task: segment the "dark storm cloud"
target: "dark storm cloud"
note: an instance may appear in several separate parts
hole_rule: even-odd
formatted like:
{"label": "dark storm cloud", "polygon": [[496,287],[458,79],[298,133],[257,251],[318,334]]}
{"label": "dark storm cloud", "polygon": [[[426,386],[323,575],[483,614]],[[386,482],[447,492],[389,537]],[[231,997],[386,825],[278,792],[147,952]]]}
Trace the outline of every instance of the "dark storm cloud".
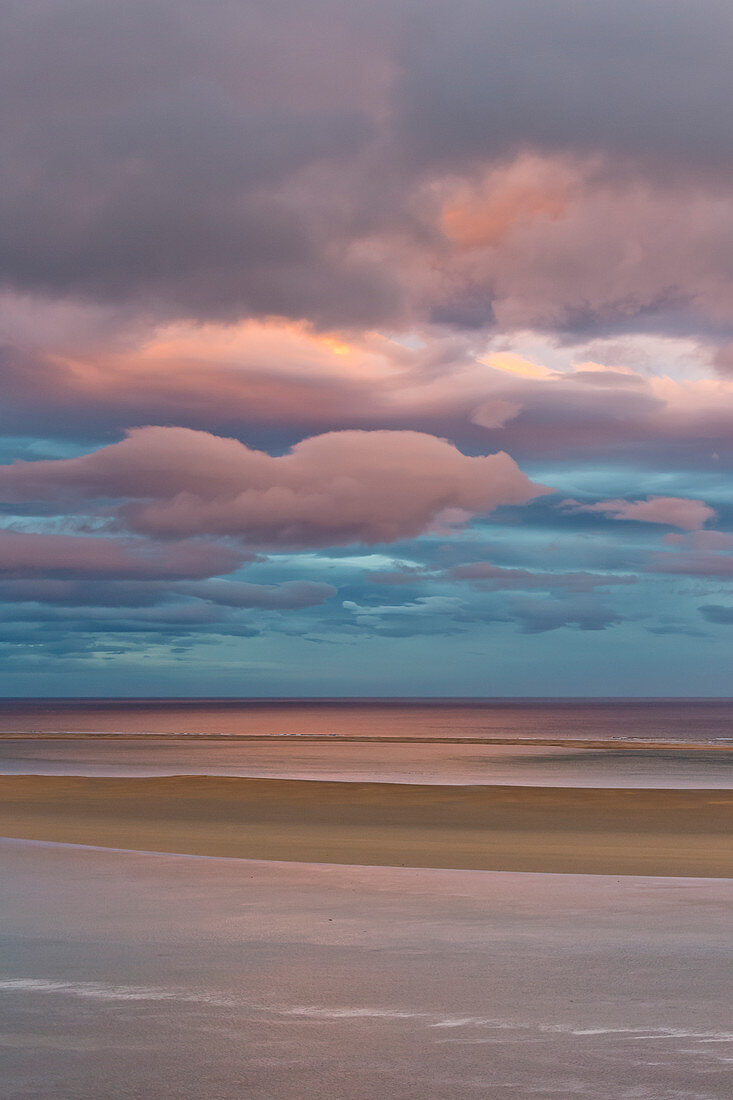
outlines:
{"label": "dark storm cloud", "polygon": [[[131,0],[124,4],[86,0],[9,0],[3,7],[0,93],[6,170],[0,206],[0,277],[22,291],[111,302],[133,301],[142,314],[223,318],[275,314],[308,318],[320,325],[398,325],[427,314],[470,324],[527,322],[564,330],[612,322],[630,325],[677,303],[713,323],[731,290],[728,250],[715,243],[731,239],[731,203],[725,180],[732,146],[731,9],[727,3],[684,4],[674,0],[506,3],[381,1],[368,5],[329,0],[238,5],[224,0]],[[479,173],[529,150],[586,164],[553,216],[545,201],[536,227],[507,251],[465,266],[444,233],[435,180]],[[603,269],[618,267],[638,240],[644,253],[637,277],[622,295]],[[633,172],[653,191],[662,177],[666,196],[661,227]],[[519,206],[509,200],[512,225],[518,210],[538,208],[524,190]],[[536,281],[562,268],[566,273],[557,290]],[[697,215],[686,218],[691,186],[696,191]],[[693,245],[703,270],[685,270]],[[546,192],[547,171],[539,165],[539,190]],[[676,231],[659,253],[671,217]],[[550,257],[544,276],[538,268],[538,256]]]}
{"label": "dark storm cloud", "polygon": [[53,294],[87,296],[102,300],[136,299],[143,310],[226,317],[251,312],[309,315],[326,322],[345,317],[357,322],[392,312],[388,279],[370,262],[329,255],[329,247],[355,231],[349,205],[322,207],[320,189],[299,176],[322,165],[341,165],[357,156],[370,136],[380,77],[371,72],[368,39],[360,50],[361,19],[334,19],[333,3],[321,2],[313,12],[295,4],[186,3],[174,0],[117,4],[66,0],[3,5],[0,93],[4,112],[6,174],[0,218],[2,275],[16,286]]}
{"label": "dark storm cloud", "polygon": [[630,0],[578,2],[574,0],[514,0],[510,3],[463,0],[448,6],[439,0],[412,5],[411,33],[406,36],[397,99],[401,109],[401,137],[413,154],[428,162],[440,155],[449,164],[531,146],[547,150],[598,151],[644,159],[655,156],[671,164],[727,166],[733,147],[733,118],[729,110],[732,87],[730,49],[733,38],[733,10],[725,0],[692,5],[682,0]]}

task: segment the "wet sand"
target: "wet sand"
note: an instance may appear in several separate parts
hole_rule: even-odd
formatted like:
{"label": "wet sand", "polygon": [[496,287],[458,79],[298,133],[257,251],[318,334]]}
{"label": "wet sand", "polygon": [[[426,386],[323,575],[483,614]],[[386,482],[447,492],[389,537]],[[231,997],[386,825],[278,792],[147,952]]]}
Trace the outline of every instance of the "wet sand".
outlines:
{"label": "wet sand", "polygon": [[731,1100],[733,1068],[730,998],[730,923],[733,883],[721,880],[549,875],[270,863],[116,852],[0,840],[0,1049],[3,1100],[56,1097],[65,1100],[302,1100],[305,1096],[336,1100],[572,1100],[704,1100]]}
{"label": "wet sand", "polygon": [[103,778],[43,776],[0,776],[0,834],[11,837],[163,852],[305,862],[618,875],[729,877],[733,874],[733,792],[722,790],[643,790],[322,782],[201,776],[142,778]]}

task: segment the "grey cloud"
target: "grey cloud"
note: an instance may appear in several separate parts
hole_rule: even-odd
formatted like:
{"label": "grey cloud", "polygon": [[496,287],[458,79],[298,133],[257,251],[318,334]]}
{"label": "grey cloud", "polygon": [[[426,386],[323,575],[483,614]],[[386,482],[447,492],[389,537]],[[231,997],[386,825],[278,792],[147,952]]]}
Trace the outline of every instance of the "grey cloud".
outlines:
{"label": "grey cloud", "polygon": [[719,625],[733,625],[733,607],[726,605],[703,605],[699,607],[700,613],[706,621]]}
{"label": "grey cloud", "polygon": [[518,596],[496,601],[479,600],[471,603],[453,595],[422,596],[403,604],[362,605],[352,601],[345,601],[344,608],[353,618],[354,627],[372,633],[401,637],[416,635],[465,633],[480,624],[495,623],[516,623],[524,633],[537,634],[568,627],[589,631],[599,631],[622,622],[624,617],[590,594],[582,592],[555,599],[544,599]]}
{"label": "grey cloud", "polygon": [[324,210],[321,185],[300,176],[330,163],[332,170],[359,155],[370,135],[381,81],[361,19],[334,19],[334,5],[327,0],[306,13],[298,4],[235,7],[220,0],[205,4],[168,0],[120,5],[73,0],[29,5],[10,1],[4,8],[1,98],[5,117],[6,178],[0,220],[2,275],[16,286],[61,295],[73,294],[104,300],[134,299],[144,312],[231,317],[253,312],[305,315],[327,322],[392,316],[400,295],[376,264],[330,251],[339,239],[359,236],[348,204]]}
{"label": "grey cloud", "polygon": [[564,600],[542,600],[526,598],[514,598],[510,605],[512,614],[525,633],[535,634],[554,630],[564,627],[574,627],[586,631],[600,631],[624,621],[622,616],[591,597],[580,597]]}
{"label": "grey cloud", "polygon": [[[167,645],[168,640],[202,636],[253,637],[261,632],[255,624],[237,617],[230,617],[226,610],[197,602],[148,608],[84,608],[42,607],[34,605],[15,605],[10,612],[0,612],[0,641],[22,645],[42,645],[62,643],[67,639],[80,635],[84,638],[117,634],[121,640],[130,635],[143,635]],[[91,643],[86,640],[81,644],[85,647]]]}
{"label": "grey cloud", "polygon": [[468,624],[474,620],[471,610],[459,597],[438,595],[421,597],[405,604],[383,604],[379,605],[361,604],[351,601],[344,601],[343,606],[346,612],[353,617],[353,629],[390,637],[408,637],[422,635],[447,635],[465,632]]}
{"label": "grey cloud", "polygon": [[477,588],[489,591],[507,589],[523,589],[564,590],[577,593],[590,592],[597,588],[633,584],[638,579],[632,575],[605,574],[582,571],[562,573],[541,572],[501,567],[485,561],[455,565],[446,574],[453,579],[467,581]]}
{"label": "grey cloud", "polygon": [[365,572],[364,576],[367,583],[391,586],[411,585],[427,579],[433,579],[437,576],[424,566],[401,566],[392,570],[376,571],[372,570]]}
{"label": "grey cloud", "polygon": [[115,607],[146,607],[158,604],[168,590],[158,582],[81,579],[69,580],[39,578],[31,580],[0,581],[0,601],[7,603],[29,603],[56,604],[68,607],[74,606]]}
{"label": "grey cloud", "polygon": [[617,156],[662,158],[668,163],[702,160],[715,168],[727,163],[733,142],[733,121],[727,108],[732,88],[729,55],[733,17],[726,0],[712,0],[697,8],[678,0],[619,0],[612,4],[597,0],[579,4],[571,0],[555,0],[550,4],[527,0],[501,4],[462,0],[448,11],[440,0],[422,3],[405,41],[397,101],[402,105],[401,137],[413,155],[426,161],[440,155],[451,163],[526,147],[613,151]]}
{"label": "grey cloud", "polygon": [[[529,246],[521,271],[509,272],[507,257],[457,294],[448,256],[445,291],[423,286],[426,269],[441,271],[446,247],[426,193],[446,171],[467,174],[531,148],[548,155],[600,159],[599,174],[611,181],[634,170],[652,181],[694,178],[698,190],[729,169],[731,142],[730,4],[715,0],[694,7],[674,0],[504,3],[383,0],[367,5],[333,0],[237,5],[220,0],[101,0],[8,0],[3,7],[0,101],[5,118],[6,175],[0,207],[0,274],[10,285],[36,293],[133,302],[143,314],[227,318],[255,314],[307,317],[322,325],[401,325],[431,309],[435,315],[482,325],[494,321],[497,292],[508,315],[524,294],[519,313],[565,329],[612,318],[626,325],[680,297],[695,312],[709,314],[730,292],[730,266],[704,227],[702,238],[715,286],[707,286],[704,270],[678,289],[652,259],[662,239],[653,225],[638,265],[642,278],[624,302],[595,277],[605,261],[596,254],[602,237],[577,245],[588,221],[603,228],[596,210],[571,219],[562,240]],[[564,288],[558,315],[533,299],[532,263],[542,251],[580,265],[580,279]],[[619,267],[638,234],[632,220],[607,265]],[[725,214],[711,220],[730,234],[730,199]],[[690,253],[681,219],[678,254]],[[595,275],[592,299],[586,296],[589,269]]]}
{"label": "grey cloud", "polygon": [[190,582],[173,586],[175,592],[232,608],[257,608],[265,610],[278,610],[301,609],[321,605],[336,594],[337,589],[329,584],[307,581],[289,581],[276,585],[265,585],[246,582],[213,580],[200,582]]}
{"label": "grey cloud", "polygon": [[74,580],[44,579],[0,581],[0,601],[11,603],[36,603],[83,607],[141,608],[150,607],[177,596],[190,597],[230,609],[295,610],[321,605],[338,591],[330,584],[307,581],[287,581],[280,584],[257,584],[249,582],[217,580],[178,582],[101,580],[88,577]]}
{"label": "grey cloud", "polygon": [[138,539],[122,539],[9,530],[0,530],[0,579],[25,580],[37,578],[47,581],[98,578],[113,580],[147,579],[170,580],[208,577],[231,572],[253,556],[237,547],[211,541],[194,539],[163,543]]}

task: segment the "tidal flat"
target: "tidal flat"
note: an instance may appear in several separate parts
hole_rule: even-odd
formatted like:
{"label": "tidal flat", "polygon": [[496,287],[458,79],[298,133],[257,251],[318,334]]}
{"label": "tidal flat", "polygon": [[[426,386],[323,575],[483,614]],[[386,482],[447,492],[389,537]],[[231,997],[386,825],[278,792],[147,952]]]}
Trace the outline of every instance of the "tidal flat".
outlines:
{"label": "tidal flat", "polygon": [[510,873],[323,865],[161,855],[8,840],[0,842],[4,886],[0,899],[0,1027],[4,1097],[13,1100],[58,1096],[70,1100],[143,1097],[158,1100],[299,1100],[307,1096],[357,1100],[380,1097],[429,1100],[583,1097],[646,1100],[728,1100],[732,1090],[733,1036],[730,1026],[730,918],[733,883],[725,880]]}

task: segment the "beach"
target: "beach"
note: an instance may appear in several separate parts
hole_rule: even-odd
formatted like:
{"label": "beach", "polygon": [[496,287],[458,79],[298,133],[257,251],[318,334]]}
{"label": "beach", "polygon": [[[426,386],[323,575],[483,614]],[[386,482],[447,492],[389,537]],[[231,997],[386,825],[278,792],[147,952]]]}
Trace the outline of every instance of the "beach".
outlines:
{"label": "beach", "polygon": [[695,740],[667,734],[667,710],[630,708],[637,722],[625,736],[617,710],[585,709],[587,736],[561,736],[559,711],[532,709],[458,710],[455,735],[445,728],[446,714],[413,708],[334,707],[341,733],[317,731],[329,708],[209,707],[207,727],[200,726],[202,708],[137,712],[138,729],[121,730],[130,708],[101,710],[92,706],[0,713],[0,861],[4,873],[0,904],[0,1045],[3,1097],[145,1100],[298,1100],[302,1098],[428,1100],[592,1097],[596,1100],[728,1100],[731,1091],[730,916],[733,894],[733,757],[725,723],[716,717]]}
{"label": "beach", "polygon": [[113,778],[74,776],[0,776],[0,833],[5,836],[121,848],[242,858],[354,864],[590,874],[728,877],[733,874],[733,792],[724,790],[641,790],[333,782],[212,776]]}
{"label": "beach", "polygon": [[53,1096],[83,1100],[150,1098],[157,1100],[301,1100],[305,1097],[351,1100],[379,1097],[426,1100],[592,1097],[596,1100],[728,1100],[731,1094],[730,919],[733,890],[730,880],[559,875],[266,862],[120,852],[23,841],[0,841],[4,885],[0,897],[0,1036],[4,1099],[13,1100]]}

